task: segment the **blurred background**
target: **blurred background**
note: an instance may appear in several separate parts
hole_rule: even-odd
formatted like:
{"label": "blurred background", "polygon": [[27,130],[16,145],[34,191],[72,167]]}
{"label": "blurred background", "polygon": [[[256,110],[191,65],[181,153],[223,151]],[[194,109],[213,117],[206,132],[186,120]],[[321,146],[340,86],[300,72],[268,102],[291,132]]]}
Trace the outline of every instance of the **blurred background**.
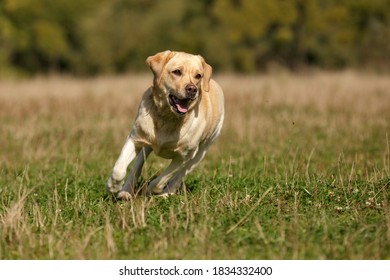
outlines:
{"label": "blurred background", "polygon": [[145,71],[145,60],[147,56],[166,49],[179,50],[203,55],[217,71],[249,73],[268,70],[279,67],[294,70],[317,68],[329,70],[349,68],[379,71],[390,70],[390,0],[384,0],[200,0],[196,1],[166,0],[0,0],[0,76],[32,75],[46,73],[63,73],[86,76],[100,74]]}

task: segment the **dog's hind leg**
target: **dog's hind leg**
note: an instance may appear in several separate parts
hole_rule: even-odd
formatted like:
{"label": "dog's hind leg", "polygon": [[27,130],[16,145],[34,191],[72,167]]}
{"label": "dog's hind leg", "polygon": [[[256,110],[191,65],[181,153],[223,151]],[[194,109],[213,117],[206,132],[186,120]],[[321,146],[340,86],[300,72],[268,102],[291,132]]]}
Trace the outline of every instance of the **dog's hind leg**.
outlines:
{"label": "dog's hind leg", "polygon": [[145,161],[153,149],[149,147],[145,147],[141,149],[140,150],[136,157],[135,162],[124,185],[122,189],[117,196],[119,199],[128,200],[129,200],[130,196],[131,195],[135,195],[134,187],[135,187],[137,180],[140,175],[143,166]]}
{"label": "dog's hind leg", "polygon": [[183,162],[181,158],[176,158],[171,160],[171,162],[169,166],[156,178],[149,183],[147,190],[147,195],[157,195],[161,193],[166,185],[170,179],[180,172],[183,167]]}
{"label": "dog's hind leg", "polygon": [[177,189],[178,191],[182,185],[184,179],[186,175],[192,171],[202,160],[206,154],[208,149],[212,142],[211,140],[210,142],[201,146],[195,156],[195,157],[188,161],[185,165],[168,183],[161,193],[161,195],[166,194],[172,194],[176,193]]}
{"label": "dog's hind leg", "polygon": [[182,186],[183,182],[183,180],[185,177],[186,176],[181,173],[183,172],[180,172],[170,180],[166,186],[160,194],[161,195],[171,194],[175,194]]}

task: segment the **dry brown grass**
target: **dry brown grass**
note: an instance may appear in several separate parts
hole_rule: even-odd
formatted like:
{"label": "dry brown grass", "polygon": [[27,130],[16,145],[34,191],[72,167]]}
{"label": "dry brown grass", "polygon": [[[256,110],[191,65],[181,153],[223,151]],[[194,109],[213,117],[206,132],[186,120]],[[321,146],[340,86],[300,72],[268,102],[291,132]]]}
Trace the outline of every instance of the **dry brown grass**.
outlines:
{"label": "dry brown grass", "polygon": [[[388,76],[366,75],[349,72],[341,73],[322,73],[302,75],[278,75],[231,77],[227,76],[220,77],[220,81],[224,86],[226,93],[226,100],[228,116],[227,124],[232,126],[233,130],[243,137],[260,129],[265,131],[274,130],[275,123],[273,117],[279,119],[283,125],[287,122],[293,125],[303,121],[305,125],[321,127],[332,133],[338,127],[350,126],[360,128],[364,125],[379,124],[386,126],[389,122],[387,113],[390,108],[390,80]],[[315,113],[314,117],[307,118],[308,111]],[[248,114],[242,114],[237,109],[242,110],[246,108]],[[265,109],[272,112],[262,113]],[[257,137],[252,136],[253,140]]]}

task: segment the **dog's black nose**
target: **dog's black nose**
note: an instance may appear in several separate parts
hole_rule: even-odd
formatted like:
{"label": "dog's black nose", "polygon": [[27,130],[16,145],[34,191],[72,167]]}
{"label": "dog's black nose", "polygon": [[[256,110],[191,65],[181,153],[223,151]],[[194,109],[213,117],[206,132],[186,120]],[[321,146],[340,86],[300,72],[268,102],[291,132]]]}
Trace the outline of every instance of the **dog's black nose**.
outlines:
{"label": "dog's black nose", "polygon": [[196,86],[192,84],[187,84],[189,85],[186,85],[185,89],[188,97],[192,99],[196,97],[197,92],[197,88]]}

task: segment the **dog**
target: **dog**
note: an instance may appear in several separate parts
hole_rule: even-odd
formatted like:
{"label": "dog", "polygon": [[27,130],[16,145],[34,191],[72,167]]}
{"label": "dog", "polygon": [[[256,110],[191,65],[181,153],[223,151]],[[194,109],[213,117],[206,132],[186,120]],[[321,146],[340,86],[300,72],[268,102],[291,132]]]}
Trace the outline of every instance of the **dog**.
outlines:
{"label": "dog", "polygon": [[[158,156],[171,160],[169,166],[156,178],[149,183],[146,189],[146,195],[159,195],[164,196],[175,193],[181,187],[185,176],[195,168],[204,157],[210,146],[220,134],[224,119],[224,97],[222,89],[212,78],[212,67],[206,63],[202,56],[168,50],[156,54],[147,58],[146,62],[153,73],[153,85],[144,93],[132,128],[108,179],[106,188],[109,193],[116,194],[118,199],[129,200],[135,195],[135,185],[140,174],[145,160],[152,151]],[[125,183],[126,170],[128,166],[135,159],[134,164]]]}

